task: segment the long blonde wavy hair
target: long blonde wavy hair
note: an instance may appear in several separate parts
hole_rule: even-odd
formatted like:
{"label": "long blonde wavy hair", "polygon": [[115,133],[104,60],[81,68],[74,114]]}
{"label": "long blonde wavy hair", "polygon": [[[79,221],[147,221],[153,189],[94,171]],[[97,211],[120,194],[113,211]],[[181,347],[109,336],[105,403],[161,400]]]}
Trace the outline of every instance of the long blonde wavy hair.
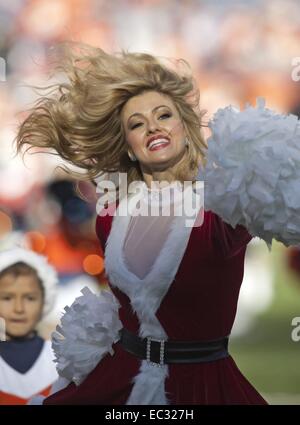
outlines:
{"label": "long blonde wavy hair", "polygon": [[[146,91],[156,91],[169,96],[174,103],[179,112],[188,138],[190,142],[186,160],[178,170],[176,178],[182,181],[192,172],[196,173],[200,164],[205,164],[205,151],[207,146],[201,131],[203,113],[199,108],[199,90],[196,85],[188,63],[184,60],[171,61],[166,65],[159,58],[147,53],[131,53],[124,50],[111,55],[101,49],[81,44],[67,44],[60,46],[59,65],[54,68],[66,77],[66,81],[46,87],[45,90],[50,89],[50,94],[42,95],[36,102],[26,118],[19,127],[16,138],[17,152],[23,151],[23,146],[28,145],[26,151],[32,147],[49,148],[69,163],[83,170],[84,174],[77,172],[66,166],[62,167],[73,177],[81,179],[92,180],[105,173],[126,172],[128,185],[134,180],[144,180],[138,161],[133,163],[129,158],[127,145],[121,119],[122,108],[130,98]],[[177,71],[185,66],[185,71]]]}

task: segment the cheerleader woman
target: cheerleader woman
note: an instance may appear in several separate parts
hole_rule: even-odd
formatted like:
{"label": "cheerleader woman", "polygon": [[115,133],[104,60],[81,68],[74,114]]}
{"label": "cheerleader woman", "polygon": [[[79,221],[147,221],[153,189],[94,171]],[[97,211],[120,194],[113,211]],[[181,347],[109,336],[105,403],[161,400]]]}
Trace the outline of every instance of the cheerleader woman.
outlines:
{"label": "cheerleader woman", "polygon": [[[230,333],[235,317],[240,286],[243,278],[245,250],[252,237],[257,236],[265,240],[270,249],[273,237],[287,245],[300,243],[299,202],[300,173],[299,124],[296,117],[279,115],[265,108],[264,101],[259,98],[257,108],[248,106],[243,112],[230,106],[218,111],[208,125],[213,133],[206,143],[201,131],[203,113],[199,108],[199,94],[192,74],[184,61],[166,62],[150,54],[123,52],[109,55],[100,49],[83,46],[61,60],[60,69],[66,73],[66,81],[52,88],[51,94],[41,98],[20,127],[17,137],[19,151],[25,145],[52,149],[64,159],[84,171],[84,175],[72,171],[73,176],[92,180],[100,177],[99,190],[108,189],[106,200],[99,205],[96,230],[105,255],[105,266],[111,292],[103,291],[99,297],[86,290],[66,312],[52,340],[62,385],[60,390],[44,400],[44,404],[262,404],[267,403],[240,371],[230,353]],[[204,210],[200,206],[187,226],[187,217],[177,212],[177,196],[180,192],[184,201],[191,193],[183,188],[186,181],[195,187],[198,181],[204,181]],[[169,215],[133,214],[141,205],[158,204],[166,192],[173,192]],[[125,196],[118,186],[115,192],[109,177],[124,172],[127,178]],[[140,189],[133,193],[131,183]]]}

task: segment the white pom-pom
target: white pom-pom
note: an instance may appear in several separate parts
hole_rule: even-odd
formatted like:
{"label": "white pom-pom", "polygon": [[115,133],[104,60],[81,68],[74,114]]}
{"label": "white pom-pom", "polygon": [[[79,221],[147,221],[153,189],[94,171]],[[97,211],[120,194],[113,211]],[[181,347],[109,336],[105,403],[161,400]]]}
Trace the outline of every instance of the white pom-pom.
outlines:
{"label": "white pom-pom", "polygon": [[287,246],[300,244],[300,124],[297,116],[279,114],[265,108],[265,102],[263,98],[257,98],[257,107],[247,106],[242,112],[231,106],[218,110],[209,124],[212,134],[208,140],[207,161],[205,169],[199,171],[198,180],[204,180],[205,204],[205,209],[213,211],[233,227],[239,224],[245,226],[252,235],[262,238],[270,249],[273,237]]}
{"label": "white pom-pom", "polygon": [[59,375],[79,385],[85,378],[97,365],[102,358],[108,353],[113,354],[112,345],[118,341],[120,336],[119,332],[123,326],[118,315],[119,303],[111,292],[105,290],[98,295],[93,294],[86,286],[82,291],[83,295],[75,299],[74,303],[69,307],[65,307],[66,312],[61,319],[61,326],[57,326],[56,331],[52,335],[52,347],[54,351]]}

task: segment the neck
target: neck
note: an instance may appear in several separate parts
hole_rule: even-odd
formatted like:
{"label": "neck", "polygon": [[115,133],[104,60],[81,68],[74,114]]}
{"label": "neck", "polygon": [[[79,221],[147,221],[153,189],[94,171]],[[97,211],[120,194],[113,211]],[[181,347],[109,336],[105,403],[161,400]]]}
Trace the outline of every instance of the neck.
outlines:
{"label": "neck", "polygon": [[6,341],[22,341],[31,339],[37,335],[37,332],[35,331],[31,331],[27,334],[22,336],[15,336],[8,333],[6,333]]}
{"label": "neck", "polygon": [[[143,175],[143,179],[148,187],[151,188],[151,183],[156,181],[159,182],[165,181],[169,183],[169,184],[177,180],[176,175],[177,175],[177,171],[179,167],[186,159],[186,153],[184,153],[180,160],[176,160],[176,162],[172,164],[168,163],[169,167],[162,170],[156,169],[152,167],[146,167],[142,164],[139,164]],[[189,173],[185,178],[186,181],[194,181],[196,176],[195,173]],[[200,159],[199,164],[200,166]]]}
{"label": "neck", "polygon": [[[169,185],[178,180],[175,176],[175,174],[169,171],[164,171],[166,172],[153,172],[152,174],[144,173],[143,174],[143,179],[149,189],[159,187],[157,188],[161,188]],[[193,181],[195,180],[195,176],[189,175],[183,180],[186,181]],[[159,183],[164,182],[161,184]]]}
{"label": "neck", "polygon": [[167,182],[166,185],[169,184],[171,184],[174,180],[175,182],[175,177],[172,173],[160,172],[162,173],[158,172],[157,173],[149,174],[145,173],[144,175],[143,173],[144,180],[149,189],[157,186],[157,183],[153,183],[156,182]]}

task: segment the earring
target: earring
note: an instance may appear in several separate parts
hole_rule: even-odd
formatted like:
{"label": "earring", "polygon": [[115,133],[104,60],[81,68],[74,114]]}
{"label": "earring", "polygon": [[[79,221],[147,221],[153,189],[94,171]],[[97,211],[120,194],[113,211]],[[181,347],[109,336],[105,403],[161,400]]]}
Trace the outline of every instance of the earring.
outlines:
{"label": "earring", "polygon": [[134,162],[138,160],[137,159],[134,154],[131,154],[128,150],[128,155],[130,159],[130,160]]}
{"label": "earring", "polygon": [[190,142],[186,137],[185,139],[185,146],[189,147],[190,143]]}

